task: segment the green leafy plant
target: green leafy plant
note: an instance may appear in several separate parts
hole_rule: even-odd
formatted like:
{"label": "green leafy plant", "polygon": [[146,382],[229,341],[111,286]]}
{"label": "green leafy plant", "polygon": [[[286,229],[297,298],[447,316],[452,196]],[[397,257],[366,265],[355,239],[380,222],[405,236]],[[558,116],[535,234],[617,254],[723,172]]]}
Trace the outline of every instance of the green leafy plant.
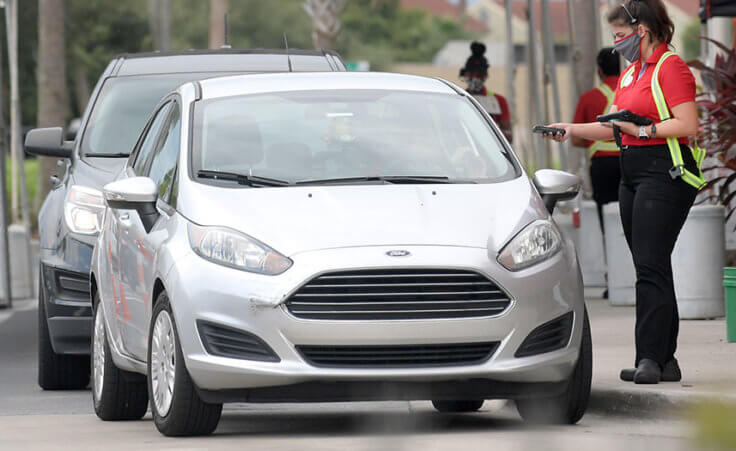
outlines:
{"label": "green leafy plant", "polygon": [[732,206],[732,202],[736,196],[736,51],[719,42],[703,37],[724,52],[717,55],[713,64],[708,65],[699,60],[689,61],[688,65],[700,71],[704,89],[697,101],[700,112],[700,122],[701,128],[698,138],[699,143],[707,152],[711,164],[703,168],[704,173],[709,174],[709,181],[706,189],[712,193],[706,200],[714,201],[727,207],[727,220],[735,213],[736,207]]}

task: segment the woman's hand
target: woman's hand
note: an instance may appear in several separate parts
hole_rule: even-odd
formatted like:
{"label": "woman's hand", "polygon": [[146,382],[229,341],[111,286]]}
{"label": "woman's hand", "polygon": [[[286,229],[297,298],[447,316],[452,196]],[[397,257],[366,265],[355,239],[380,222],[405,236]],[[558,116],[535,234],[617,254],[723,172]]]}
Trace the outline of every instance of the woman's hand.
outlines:
{"label": "woman's hand", "polygon": [[565,134],[547,134],[545,133],[541,135],[545,138],[550,139],[559,142],[563,142],[572,137],[572,132],[573,124],[569,123],[555,123],[548,125],[548,127],[557,128],[565,130]]}
{"label": "woman's hand", "polygon": [[620,128],[621,132],[639,138],[639,132],[640,126],[635,124],[631,122],[614,121],[614,124]]}

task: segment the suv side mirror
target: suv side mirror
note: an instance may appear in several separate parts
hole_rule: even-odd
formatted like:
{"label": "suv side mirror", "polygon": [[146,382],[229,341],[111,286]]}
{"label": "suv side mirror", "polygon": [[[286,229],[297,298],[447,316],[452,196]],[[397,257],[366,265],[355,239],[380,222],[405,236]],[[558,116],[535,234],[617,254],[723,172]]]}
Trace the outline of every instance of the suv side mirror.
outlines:
{"label": "suv side mirror", "polygon": [[72,158],[73,142],[65,142],[64,139],[63,129],[60,127],[51,127],[49,128],[40,128],[29,131],[26,136],[24,146],[26,152],[32,155],[65,158]]}
{"label": "suv side mirror", "polygon": [[577,176],[563,171],[547,169],[541,169],[536,172],[533,178],[533,182],[542,197],[548,211],[552,213],[557,202],[573,199],[579,193],[582,184],[581,179]]}
{"label": "suv side mirror", "polygon": [[65,139],[68,141],[73,141],[75,140],[81,124],[81,118],[73,118],[69,123],[66,130],[66,134]]}
{"label": "suv side mirror", "polygon": [[110,208],[125,210],[136,210],[146,231],[149,233],[159,216],[158,210],[156,208],[157,194],[157,188],[153,180],[147,177],[132,177],[110,183],[104,186],[103,190],[103,194],[105,201]]}

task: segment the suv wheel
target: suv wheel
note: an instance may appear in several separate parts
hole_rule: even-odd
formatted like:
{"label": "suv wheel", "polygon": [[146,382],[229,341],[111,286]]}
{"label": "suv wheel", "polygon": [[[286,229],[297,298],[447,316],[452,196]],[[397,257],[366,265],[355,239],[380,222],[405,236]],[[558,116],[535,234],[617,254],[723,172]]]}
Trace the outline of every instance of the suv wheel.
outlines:
{"label": "suv wheel", "polygon": [[161,293],[157,299],[153,312],[149,332],[148,355],[148,387],[152,414],[157,429],[165,436],[187,436],[211,434],[216,428],[221,415],[222,404],[212,404],[202,401],[186,368],[169,300],[166,293]]}
{"label": "suv wheel", "polygon": [[583,330],[579,358],[572,374],[569,379],[566,391],[558,397],[521,399],[516,401],[517,409],[524,420],[532,423],[553,424],[575,424],[582,418],[587,407],[590,394],[592,371],[592,343],[587,308],[584,313]]}
{"label": "suv wheel", "polygon": [[148,403],[148,396],[145,377],[139,374],[118,369],[113,362],[106,331],[103,312],[99,300],[99,295],[95,295],[94,304],[94,319],[92,335],[92,392],[94,409],[99,418],[106,421],[123,420],[139,420],[145,415]]}
{"label": "suv wheel", "polygon": [[432,403],[435,409],[440,412],[445,413],[475,412],[481,408],[485,400],[468,400],[446,401],[433,400]]}
{"label": "suv wheel", "polygon": [[45,308],[46,301],[42,281],[42,276],[39,276],[38,299],[38,385],[45,390],[59,390],[82,389],[86,388],[90,379],[90,357],[85,355],[61,355],[54,352],[51,342]]}

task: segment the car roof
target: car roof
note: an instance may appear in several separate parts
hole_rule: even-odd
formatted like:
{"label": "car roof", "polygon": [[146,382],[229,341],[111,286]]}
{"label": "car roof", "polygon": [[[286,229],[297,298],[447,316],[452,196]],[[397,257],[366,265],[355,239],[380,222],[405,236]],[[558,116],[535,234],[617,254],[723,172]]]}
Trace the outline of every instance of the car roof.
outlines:
{"label": "car roof", "polygon": [[217,49],[213,50],[192,50],[180,52],[159,52],[117,55],[111,76],[126,76],[176,73],[217,72],[273,72],[290,71],[302,72],[344,70],[344,64],[338,54],[332,51],[291,49],[287,52],[283,49],[260,49],[250,50],[228,49]]}
{"label": "car roof", "polygon": [[444,80],[419,76],[393,73],[365,72],[287,73],[273,74],[253,74],[211,78],[197,82],[201,89],[201,98],[206,99],[272,92],[322,90],[396,90],[451,94],[460,93],[457,89]]}

